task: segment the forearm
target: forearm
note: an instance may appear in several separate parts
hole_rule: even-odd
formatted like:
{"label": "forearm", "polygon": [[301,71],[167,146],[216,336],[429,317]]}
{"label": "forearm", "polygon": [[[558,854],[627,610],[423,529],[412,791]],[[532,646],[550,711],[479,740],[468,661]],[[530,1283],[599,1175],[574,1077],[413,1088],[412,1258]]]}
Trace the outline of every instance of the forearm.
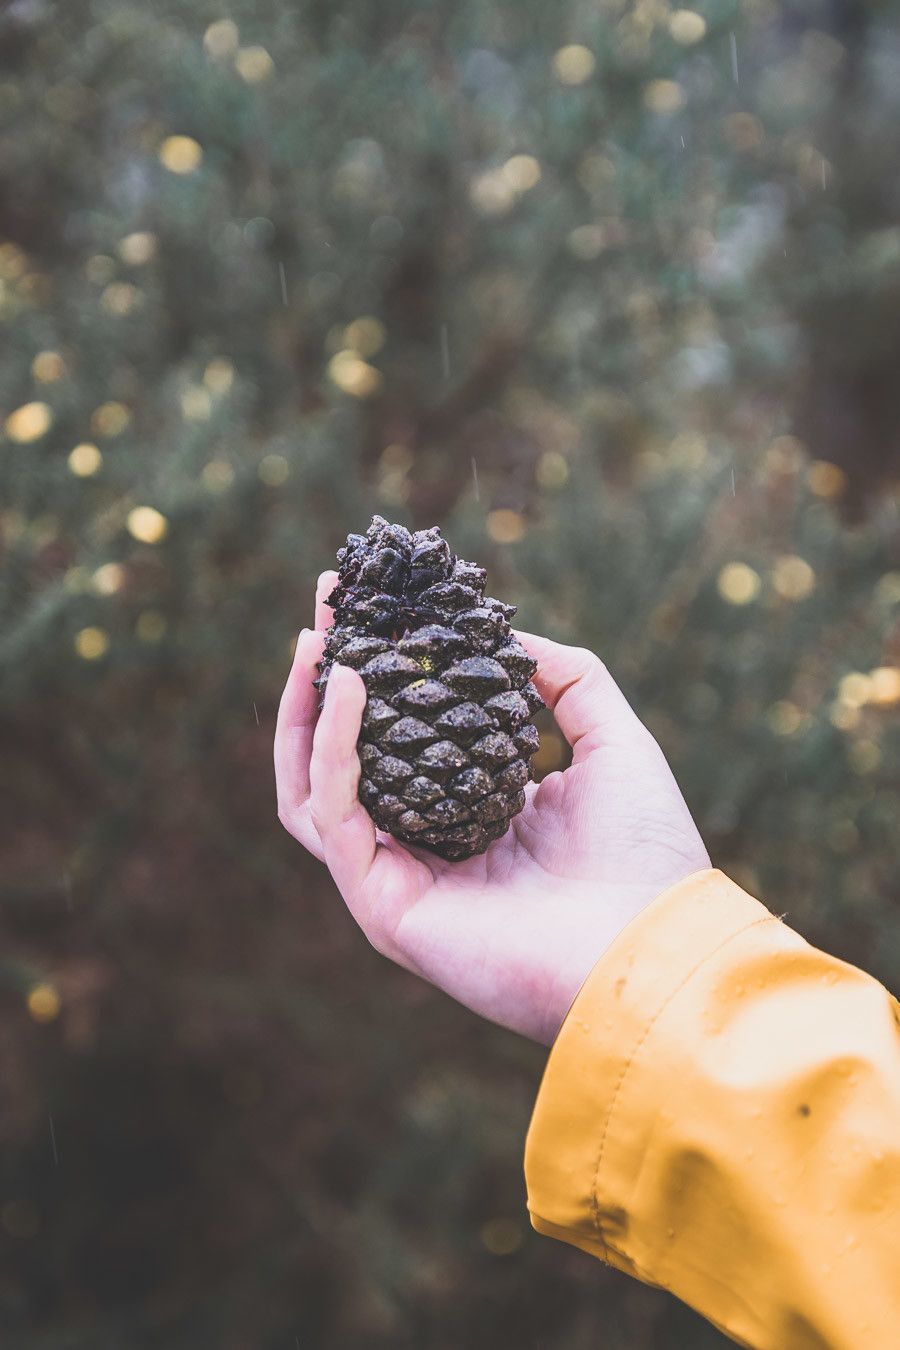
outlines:
{"label": "forearm", "polygon": [[668,1288],[734,1337],[754,1347],[894,1345],[900,1309],[900,1018],[896,1003],[874,979],[811,947],[720,874],[707,871],[674,888],[631,923],[594,969],[569,1014],[550,1059],[530,1132],[525,1162],[534,1226],[579,1246],[650,1283]]}

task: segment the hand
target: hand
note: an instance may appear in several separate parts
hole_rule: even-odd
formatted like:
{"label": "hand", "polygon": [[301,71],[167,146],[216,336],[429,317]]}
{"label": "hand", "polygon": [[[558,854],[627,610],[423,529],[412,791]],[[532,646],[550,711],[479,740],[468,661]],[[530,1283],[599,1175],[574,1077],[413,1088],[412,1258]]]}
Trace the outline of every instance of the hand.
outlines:
{"label": "hand", "polygon": [[333,667],[321,716],[312,682],[331,614],[324,600],[337,580],[331,571],[319,579],[315,629],[302,631],[280,707],[275,745],[279,817],[289,832],[326,865],[352,914],[376,949],[484,1016],[546,1044],[551,1044],[578,990],[598,958],[630,920],[665,889],[710,864],[708,856],[662,752],[595,654],[522,632],[517,635],[539,664],[535,682],[574,752],[571,767],[528,786],[525,808],[486,853],[461,862],[447,862],[378,831],[357,796],[360,768],[355,748],[366,697],[362,678],[348,667]]}

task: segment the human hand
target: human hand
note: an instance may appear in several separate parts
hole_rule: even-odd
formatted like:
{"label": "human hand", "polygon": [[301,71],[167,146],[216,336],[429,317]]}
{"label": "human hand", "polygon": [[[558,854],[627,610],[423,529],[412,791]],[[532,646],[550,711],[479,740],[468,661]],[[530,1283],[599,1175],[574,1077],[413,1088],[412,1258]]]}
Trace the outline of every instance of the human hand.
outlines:
{"label": "human hand", "polygon": [[572,765],[526,787],[527,803],[506,834],[481,855],[451,863],[378,832],[357,796],[360,770],[356,746],[366,695],[362,678],[349,667],[333,666],[321,715],[312,683],[332,614],[324,600],[336,583],[336,573],[327,571],[318,581],[315,630],[303,629],[280,707],[274,747],[279,817],[287,830],[326,865],[354,917],[376,950],[434,984],[481,1015],[543,1043],[551,1045],[578,990],[598,958],[630,920],[664,890],[710,863],[704,846],[662,752],[595,654],[519,631],[518,637],[539,664],[534,681],[573,750]]}

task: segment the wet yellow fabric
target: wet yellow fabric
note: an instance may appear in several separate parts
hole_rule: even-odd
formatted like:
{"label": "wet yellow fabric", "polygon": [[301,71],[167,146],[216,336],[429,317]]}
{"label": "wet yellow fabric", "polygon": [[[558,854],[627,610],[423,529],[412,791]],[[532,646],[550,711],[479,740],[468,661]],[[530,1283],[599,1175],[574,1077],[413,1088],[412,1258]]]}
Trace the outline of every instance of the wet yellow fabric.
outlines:
{"label": "wet yellow fabric", "polygon": [[646,1282],[667,1288],[740,1343],[766,1350],[889,1350],[900,1348],[900,1006],[875,979],[809,945],[720,872],[707,870],[666,892],[631,923],[599,961],[576,998],[551,1052],[528,1134],[525,1163],[529,1210],[537,1230],[572,1243]]}

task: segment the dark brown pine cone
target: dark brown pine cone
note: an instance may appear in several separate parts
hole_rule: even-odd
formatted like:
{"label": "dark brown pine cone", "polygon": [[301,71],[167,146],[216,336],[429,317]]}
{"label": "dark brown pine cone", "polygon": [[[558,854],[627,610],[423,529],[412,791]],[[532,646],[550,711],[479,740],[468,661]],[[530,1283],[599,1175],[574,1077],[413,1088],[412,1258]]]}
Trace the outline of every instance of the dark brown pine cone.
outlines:
{"label": "dark brown pine cone", "polygon": [[358,748],[362,770],[358,795],[378,826],[399,839],[455,861],[480,853],[504,833],[525,802],[524,786],[531,776],[530,759],[540,740],[531,718],[544,704],[531,680],[537,665],[510,630],[515,607],[484,595],[485,570],[452,554],[438,527],[412,532],[375,515],[366,535],[351,535],[338,554],[339,582],[329,598],[335,621],[328,633],[317,683],[322,697],[334,660],[358,670],[368,694]]}

